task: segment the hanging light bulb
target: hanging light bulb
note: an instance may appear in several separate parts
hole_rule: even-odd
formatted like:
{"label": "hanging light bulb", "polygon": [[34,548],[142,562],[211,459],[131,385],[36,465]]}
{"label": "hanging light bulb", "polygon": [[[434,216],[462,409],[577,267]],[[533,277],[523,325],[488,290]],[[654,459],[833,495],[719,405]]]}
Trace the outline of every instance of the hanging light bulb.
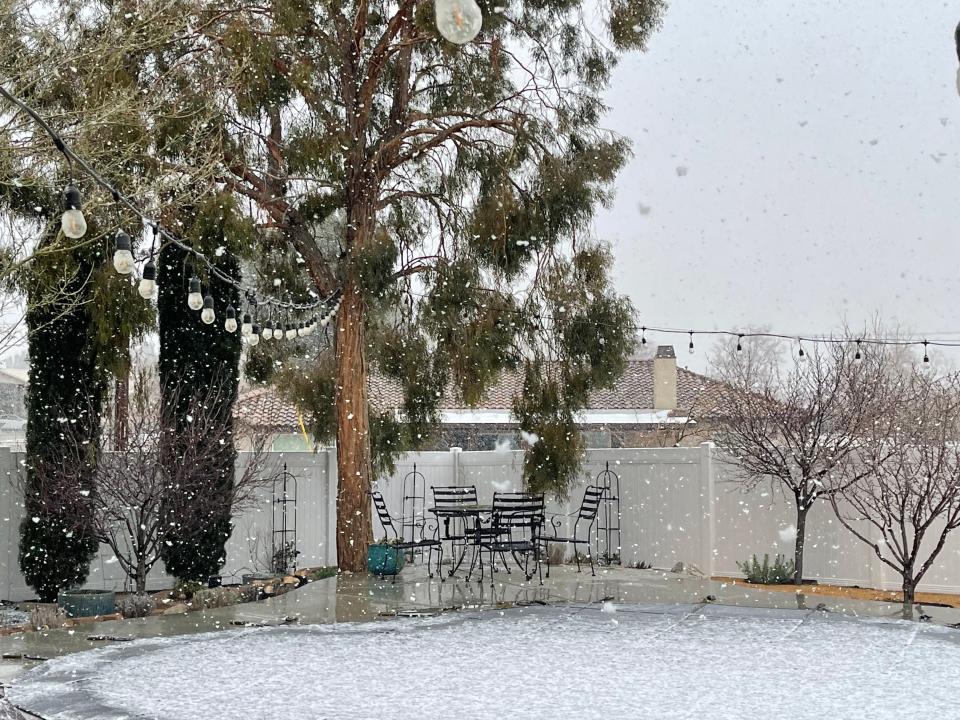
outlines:
{"label": "hanging light bulb", "polygon": [[473,40],[480,32],[483,19],[480,7],[474,0],[435,0],[435,15],[437,29],[444,38],[455,44],[466,44]]}
{"label": "hanging light bulb", "polygon": [[327,314],[320,319],[320,323],[319,323],[321,327],[326,327],[329,323],[330,318]]}
{"label": "hanging light bulb", "polygon": [[742,352],[742,340],[744,336],[742,334],[738,335],[738,339],[736,349],[737,352]]}
{"label": "hanging light bulb", "polygon": [[214,302],[212,296],[208,293],[203,299],[201,319],[205,324],[212,324],[216,318],[214,310]]}
{"label": "hanging light bulb", "polygon": [[231,333],[236,332],[238,325],[236,318],[236,312],[232,305],[228,305],[225,311],[225,318],[224,327],[226,331]]}
{"label": "hanging light bulb", "polygon": [[930,371],[932,367],[928,353],[928,341],[924,340],[923,343],[923,361],[922,369],[925,371]]}
{"label": "hanging light bulb", "polygon": [[647,343],[647,341],[645,337],[646,328],[645,326],[641,328],[641,345],[645,346]]}
{"label": "hanging light bulb", "polygon": [[296,334],[298,337],[302,337],[306,335],[304,322],[299,322],[296,327]]}
{"label": "hanging light bulb", "polygon": [[70,183],[64,190],[62,199],[64,211],[61,218],[61,227],[65,236],[72,239],[78,239],[83,237],[87,229],[87,225],[81,209],[82,201],[79,189]]}
{"label": "hanging light bulb", "polygon": [[245,337],[249,337],[253,334],[259,334],[259,330],[255,331],[254,332],[251,315],[249,313],[245,313],[242,317],[241,330],[241,335]]}
{"label": "hanging light bulb", "polygon": [[805,362],[806,356],[802,345],[798,339],[799,350],[798,351],[798,358],[800,362]]}
{"label": "hanging light bulb", "polygon": [[278,322],[273,329],[273,339],[278,340],[283,339],[284,335],[284,330],[282,324]]}
{"label": "hanging light bulb", "polygon": [[271,321],[267,321],[264,325],[261,335],[264,340],[269,340],[273,338],[273,326]]}
{"label": "hanging light bulb", "polygon": [[156,273],[157,273],[156,266],[152,258],[145,263],[143,270],[142,277],[138,285],[138,292],[142,298],[149,300],[155,298],[157,294]]}
{"label": "hanging light bulb", "polygon": [[135,263],[132,251],[132,244],[130,236],[121,229],[117,232],[115,241],[116,247],[113,257],[113,264],[116,271],[122,275],[128,275],[134,271]]}
{"label": "hanging light bulb", "polygon": [[287,340],[291,340],[297,337],[297,330],[295,325],[291,323],[287,323],[285,327],[285,336]]}
{"label": "hanging light bulb", "polygon": [[204,304],[204,299],[201,293],[201,289],[200,280],[194,276],[189,281],[189,291],[187,299],[187,303],[189,308],[196,311],[202,309]]}
{"label": "hanging light bulb", "polygon": [[862,359],[861,348],[861,340],[857,338],[856,343],[856,351],[854,357],[854,361],[858,361]]}
{"label": "hanging light bulb", "polygon": [[259,344],[260,338],[260,332],[261,330],[258,324],[252,324],[251,330],[251,334],[247,337],[247,341],[249,346],[253,347]]}
{"label": "hanging light bulb", "polygon": [[688,351],[691,355],[695,353],[694,343],[693,338],[693,331],[690,331],[689,333],[690,341],[689,339]]}

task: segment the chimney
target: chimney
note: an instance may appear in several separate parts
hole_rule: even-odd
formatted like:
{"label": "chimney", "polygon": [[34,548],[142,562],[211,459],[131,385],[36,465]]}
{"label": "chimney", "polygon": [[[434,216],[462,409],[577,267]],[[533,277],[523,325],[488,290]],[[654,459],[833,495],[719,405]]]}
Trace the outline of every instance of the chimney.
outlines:
{"label": "chimney", "polygon": [[677,406],[677,369],[675,352],[673,346],[658,346],[653,363],[653,408],[657,410],[675,410]]}

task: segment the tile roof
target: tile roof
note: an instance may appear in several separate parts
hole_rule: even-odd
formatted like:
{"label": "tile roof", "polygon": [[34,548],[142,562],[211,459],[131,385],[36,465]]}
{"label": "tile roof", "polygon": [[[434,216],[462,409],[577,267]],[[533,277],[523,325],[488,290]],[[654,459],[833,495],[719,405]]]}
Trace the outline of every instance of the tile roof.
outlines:
{"label": "tile roof", "polygon": [[[653,360],[630,360],[615,388],[596,391],[591,395],[588,410],[637,410],[653,408]],[[300,427],[296,409],[293,404],[280,397],[273,387],[261,387],[242,393],[236,404],[234,414],[238,423],[271,431],[299,431]],[[683,368],[677,368],[677,412],[698,417],[715,415],[721,405],[724,389],[721,383]],[[497,384],[491,387],[478,409],[510,410],[514,396],[520,392],[522,385],[522,375],[518,372],[503,373]],[[402,403],[402,391],[397,383],[377,373],[371,373],[369,390],[372,405],[382,408],[399,408]],[[465,405],[449,387],[440,405],[440,410],[456,410],[467,409]]]}

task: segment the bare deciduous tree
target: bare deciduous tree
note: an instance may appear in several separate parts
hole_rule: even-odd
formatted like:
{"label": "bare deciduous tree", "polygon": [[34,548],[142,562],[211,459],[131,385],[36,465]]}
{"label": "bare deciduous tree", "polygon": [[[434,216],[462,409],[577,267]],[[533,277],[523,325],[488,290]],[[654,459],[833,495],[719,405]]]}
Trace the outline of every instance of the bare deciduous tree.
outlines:
{"label": "bare deciduous tree", "polygon": [[[189,416],[194,431],[187,434],[178,433],[172,441],[176,419],[164,415],[158,395],[141,373],[134,386],[129,417],[129,444],[124,452],[103,453],[97,457],[80,425],[64,419],[62,432],[64,457],[39,465],[36,470],[44,500],[64,509],[68,532],[91,532],[98,541],[108,544],[137,593],[145,593],[148,575],[158,560],[165,542],[186,542],[203,530],[206,517],[222,517],[225,508],[234,513],[250,505],[257,489],[273,481],[264,472],[264,443],[255,442],[248,462],[238,469],[234,484],[225,492],[217,480],[226,430],[216,402],[217,387],[209,387],[190,395]],[[92,488],[76,478],[92,476],[85,469],[94,466]],[[191,512],[182,512],[174,503],[189,503]],[[176,392],[188,392],[181,386]],[[72,517],[77,527],[69,525]]]}
{"label": "bare deciduous tree", "polygon": [[903,618],[912,619],[916,588],[942,550],[949,534],[960,526],[960,381],[956,374],[936,379],[915,369],[905,378],[892,377],[888,380],[899,392],[902,401],[871,423],[857,448],[838,469],[841,478],[840,491],[829,498],[839,520],[853,535],[873,549],[877,557],[902,577]]}
{"label": "bare deciduous tree", "polygon": [[[843,487],[836,482],[834,470],[858,448],[860,439],[871,430],[874,417],[883,412],[893,400],[884,393],[890,384],[878,382],[887,371],[886,356],[878,350],[857,360],[851,348],[836,344],[806,348],[803,356],[796,355],[786,366],[760,360],[747,350],[730,353],[726,362],[714,371],[730,387],[723,402],[716,438],[735,471],[734,477],[747,490],[769,481],[793,498],[796,510],[795,583],[802,583],[806,522],[809,510],[818,499],[830,497]],[[854,482],[857,477],[848,477],[845,482]]]}

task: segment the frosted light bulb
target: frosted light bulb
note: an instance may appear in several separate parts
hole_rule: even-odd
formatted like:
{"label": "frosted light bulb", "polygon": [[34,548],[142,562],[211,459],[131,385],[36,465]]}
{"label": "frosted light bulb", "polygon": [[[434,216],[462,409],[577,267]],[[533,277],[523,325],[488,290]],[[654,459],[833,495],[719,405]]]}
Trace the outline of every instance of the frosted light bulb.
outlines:
{"label": "frosted light bulb", "polygon": [[231,333],[236,332],[238,325],[236,318],[235,311],[232,305],[228,305],[225,311],[225,318],[224,327],[226,331]]}
{"label": "frosted light bulb", "polygon": [[189,291],[187,299],[188,307],[193,310],[200,310],[204,304],[204,299],[201,293],[201,288],[199,279],[195,277],[192,277],[189,282]]}
{"label": "frosted light bulb", "polygon": [[295,331],[296,336],[301,337],[306,335],[304,324],[301,322],[296,326]]}
{"label": "frosted light bulb", "polygon": [[251,317],[249,313],[245,313],[242,318],[241,333],[244,337],[248,337],[252,334],[259,334],[259,328],[255,331],[254,331]]}
{"label": "frosted light bulb", "polygon": [[[259,332],[253,332],[247,339],[248,345],[252,347],[257,346],[260,340],[260,336]],[[254,325],[253,328],[258,331],[260,330],[259,326]]]}
{"label": "frosted light bulb", "polygon": [[297,331],[295,326],[289,324],[286,326],[285,335],[286,339],[291,340],[297,337]]}
{"label": "frosted light bulb", "polygon": [[262,337],[264,340],[268,340],[272,339],[273,335],[273,330],[272,323],[268,321],[264,326],[262,333]]}
{"label": "frosted light bulb", "polygon": [[78,239],[83,237],[87,229],[87,225],[81,210],[82,201],[79,189],[72,185],[68,185],[65,189],[63,195],[63,214],[61,218],[61,227],[65,236],[72,239]]}
{"label": "frosted light bulb", "polygon": [[128,275],[132,273],[135,267],[135,263],[132,251],[132,244],[130,236],[122,230],[118,230],[116,237],[116,249],[113,258],[113,264],[116,271],[122,275]]}
{"label": "frosted light bulb", "polygon": [[153,260],[151,259],[144,265],[142,277],[138,285],[138,291],[141,297],[148,300],[155,298],[157,294],[156,273],[156,266]]}
{"label": "frosted light bulb", "polygon": [[208,294],[207,296],[203,298],[203,309],[201,313],[201,320],[206,324],[212,324],[215,320],[215,314],[213,306],[213,300],[212,296]]}
{"label": "frosted light bulb", "polygon": [[453,43],[462,45],[470,42],[478,35],[481,29],[483,19],[480,7],[474,0],[435,0],[435,15],[437,29],[444,38]]}
{"label": "frosted light bulb", "polygon": [[283,339],[284,335],[283,328],[278,324],[273,330],[273,339],[278,340]]}

